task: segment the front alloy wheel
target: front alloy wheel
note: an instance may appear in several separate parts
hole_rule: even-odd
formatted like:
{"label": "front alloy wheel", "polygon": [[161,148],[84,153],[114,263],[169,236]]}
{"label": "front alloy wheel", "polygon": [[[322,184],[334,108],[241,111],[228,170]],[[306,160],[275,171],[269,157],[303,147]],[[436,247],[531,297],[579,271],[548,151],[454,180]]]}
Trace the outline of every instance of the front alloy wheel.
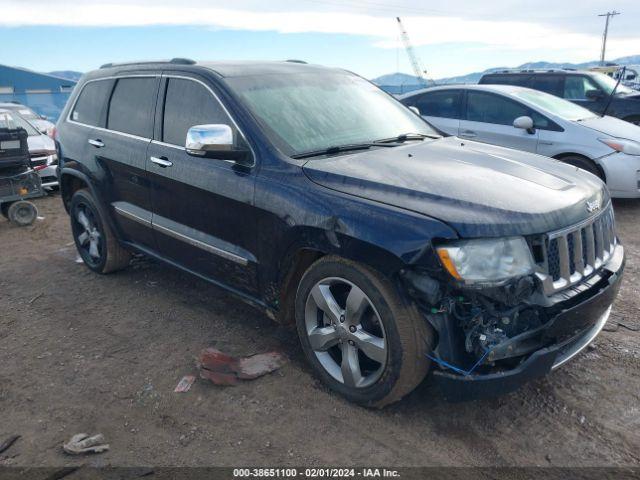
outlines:
{"label": "front alloy wheel", "polygon": [[426,375],[429,365],[426,355],[431,349],[433,333],[413,303],[405,297],[391,279],[369,267],[337,256],[325,256],[311,265],[300,280],[295,299],[295,317],[302,348],[309,362],[318,376],[325,384],[351,401],[367,406],[382,407],[398,400],[415,388]]}
{"label": "front alloy wheel", "polygon": [[323,368],[335,379],[349,387],[360,388],[372,385],[379,379],[385,367],[387,359],[387,345],[383,324],[371,301],[361,289],[344,278],[330,277],[317,282],[311,290],[307,298],[305,310],[305,324],[310,345]]}

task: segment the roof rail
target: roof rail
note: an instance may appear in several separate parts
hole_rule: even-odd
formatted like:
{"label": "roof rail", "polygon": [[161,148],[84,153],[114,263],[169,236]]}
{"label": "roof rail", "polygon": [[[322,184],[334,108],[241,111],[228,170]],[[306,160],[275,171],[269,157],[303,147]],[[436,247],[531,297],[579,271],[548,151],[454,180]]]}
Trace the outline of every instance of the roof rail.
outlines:
{"label": "roof rail", "polygon": [[293,63],[304,64],[308,64],[308,62],[302,60],[296,59],[287,59],[286,62]]}
{"label": "roof rail", "polygon": [[489,72],[488,75],[498,73],[502,74],[503,73],[553,73],[570,72],[574,72],[578,70],[574,68],[551,68],[549,69],[506,69],[493,72]]}
{"label": "roof rail", "polygon": [[141,65],[153,64],[162,63],[166,63],[186,65],[192,65],[196,63],[194,60],[186,58],[173,58],[169,60],[145,61],[122,62],[118,63],[114,62],[106,63],[100,66],[100,70],[101,69],[109,68],[118,66]]}

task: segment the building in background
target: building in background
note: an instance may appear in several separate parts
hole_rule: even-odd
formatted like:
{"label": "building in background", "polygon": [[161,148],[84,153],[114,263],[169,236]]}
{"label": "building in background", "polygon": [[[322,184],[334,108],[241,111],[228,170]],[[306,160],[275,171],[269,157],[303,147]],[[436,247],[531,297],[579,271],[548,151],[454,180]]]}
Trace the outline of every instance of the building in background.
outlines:
{"label": "building in background", "polygon": [[54,122],[57,120],[68,98],[76,84],[75,81],[16,67],[0,65],[0,102],[16,102],[26,105],[39,114]]}

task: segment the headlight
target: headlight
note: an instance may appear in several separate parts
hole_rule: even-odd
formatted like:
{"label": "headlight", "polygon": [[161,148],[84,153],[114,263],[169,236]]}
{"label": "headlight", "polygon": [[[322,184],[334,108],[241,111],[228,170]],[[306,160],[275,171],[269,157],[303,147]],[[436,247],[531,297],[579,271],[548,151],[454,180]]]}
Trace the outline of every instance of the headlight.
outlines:
{"label": "headlight", "polygon": [[611,138],[601,138],[598,140],[617,151],[631,155],[640,155],[640,143],[635,141],[625,139]]}
{"label": "headlight", "polygon": [[514,277],[523,276],[533,273],[535,264],[528,246],[524,238],[520,237],[512,237],[501,239],[485,239],[465,240],[449,243],[437,247],[438,254],[443,265],[450,274],[458,280],[471,283],[480,282],[489,282],[494,283]]}

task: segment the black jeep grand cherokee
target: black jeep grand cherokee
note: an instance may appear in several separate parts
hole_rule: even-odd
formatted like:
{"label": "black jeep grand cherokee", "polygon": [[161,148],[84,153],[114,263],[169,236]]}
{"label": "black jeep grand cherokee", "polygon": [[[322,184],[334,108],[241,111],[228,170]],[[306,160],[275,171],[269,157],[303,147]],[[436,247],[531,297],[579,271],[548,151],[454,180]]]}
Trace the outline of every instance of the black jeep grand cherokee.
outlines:
{"label": "black jeep grand cherokee", "polygon": [[624,261],[623,249],[616,239],[610,196],[599,179],[577,168],[535,155],[444,136],[413,112],[365,80],[349,72],[292,62],[256,63],[199,63],[177,58],[168,62],[107,65],[85,76],[74,91],[57,126],[62,196],[79,253],[90,270],[103,274],[127,267],[130,251],[141,252],[206,279],[247,300],[283,322],[295,322],[304,352],[322,381],[349,399],[368,406],[383,406],[401,398],[417,386],[429,372],[450,397],[480,396],[511,390],[531,378],[541,376],[570,359],[597,335],[608,318],[621,279]]}

